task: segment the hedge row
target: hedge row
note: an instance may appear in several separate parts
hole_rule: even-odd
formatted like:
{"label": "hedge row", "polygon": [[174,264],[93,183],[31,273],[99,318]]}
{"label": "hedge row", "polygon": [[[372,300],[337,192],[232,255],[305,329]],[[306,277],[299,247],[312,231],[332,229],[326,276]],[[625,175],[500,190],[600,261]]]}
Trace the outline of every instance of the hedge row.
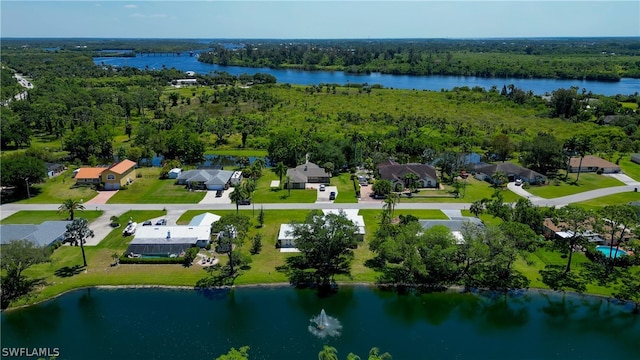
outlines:
{"label": "hedge row", "polygon": [[120,259],[120,264],[183,264],[185,260],[183,257],[176,257],[172,258],[168,257],[164,258],[130,258],[123,255]]}

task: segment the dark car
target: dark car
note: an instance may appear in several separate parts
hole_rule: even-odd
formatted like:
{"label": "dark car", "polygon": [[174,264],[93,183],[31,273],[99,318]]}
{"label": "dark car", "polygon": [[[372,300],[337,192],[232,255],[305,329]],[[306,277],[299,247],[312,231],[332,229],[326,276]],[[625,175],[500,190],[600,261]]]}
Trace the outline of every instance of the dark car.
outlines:
{"label": "dark car", "polygon": [[149,220],[148,220],[144,222],[142,226],[149,226],[153,225],[151,221]]}
{"label": "dark car", "polygon": [[161,219],[157,221],[155,225],[159,226],[163,226],[167,224],[167,223],[166,219]]}
{"label": "dark car", "polygon": [[223,191],[221,190],[217,190],[215,196],[216,197],[222,197]]}
{"label": "dark car", "polygon": [[246,199],[238,201],[238,205],[250,205],[251,203],[250,199]]}
{"label": "dark car", "polygon": [[336,193],[334,192],[330,192],[329,200],[335,200],[336,196]]}

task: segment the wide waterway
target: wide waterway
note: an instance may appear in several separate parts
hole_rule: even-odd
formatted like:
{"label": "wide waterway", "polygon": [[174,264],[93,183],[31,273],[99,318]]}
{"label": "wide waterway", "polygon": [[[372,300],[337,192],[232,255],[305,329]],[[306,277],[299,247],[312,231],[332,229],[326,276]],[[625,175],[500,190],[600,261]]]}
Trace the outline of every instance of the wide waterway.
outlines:
{"label": "wide waterway", "polygon": [[534,94],[543,95],[560,88],[568,88],[576,85],[580,90],[585,89],[595,94],[612,95],[621,94],[628,95],[640,91],[640,79],[624,78],[617,82],[609,82],[578,80],[537,79],[495,78],[468,77],[462,76],[422,76],[396,75],[376,73],[366,74],[350,74],[339,71],[311,71],[262,68],[253,68],[208,64],[197,61],[197,57],[184,53],[179,56],[171,55],[143,56],[139,54],[135,57],[94,57],[94,63],[118,66],[127,66],[142,69],[152,69],[173,68],[184,71],[192,71],[202,74],[206,74],[218,71],[223,71],[233,75],[267,73],[276,77],[279,83],[286,83],[307,85],[325,83],[334,83],[342,85],[352,83],[380,84],[387,88],[427,90],[439,91],[443,89],[449,90],[455,87],[467,86],[471,87],[478,86],[489,90],[493,85],[501,89],[506,85],[513,84],[517,87],[526,91],[531,90]]}
{"label": "wide waterway", "polygon": [[[338,348],[340,360],[352,351],[365,359],[370,348],[377,347],[399,359],[634,359],[640,354],[640,316],[631,314],[630,308],[602,298],[534,291],[490,297],[467,293],[437,293],[417,295],[400,295],[363,286],[344,287],[335,296],[321,297],[311,290],[296,290],[290,287],[254,287],[203,292],[172,289],[82,289],[31,307],[4,312],[1,316],[2,349],[25,347],[58,349],[61,359],[213,359],[233,347],[250,346],[250,359],[314,359],[325,344]],[[323,310],[342,325],[340,336],[319,338],[309,330],[310,320]]]}

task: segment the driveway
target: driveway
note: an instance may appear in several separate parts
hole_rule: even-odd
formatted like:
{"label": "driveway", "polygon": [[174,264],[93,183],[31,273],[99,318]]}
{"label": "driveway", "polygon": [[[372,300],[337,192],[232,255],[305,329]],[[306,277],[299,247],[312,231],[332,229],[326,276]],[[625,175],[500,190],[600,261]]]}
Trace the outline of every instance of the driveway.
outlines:
{"label": "driveway", "polygon": [[516,185],[515,182],[510,182],[507,184],[507,188],[513,192],[520,196],[528,199],[533,203],[534,203],[546,200],[547,199],[537,196],[536,196],[523,189],[521,185],[519,186]]}
{"label": "driveway", "polygon": [[93,198],[85,202],[84,201],[84,205],[93,205],[106,204],[108,200],[118,192],[117,190],[115,191],[99,191],[97,195]]}
{"label": "driveway", "polygon": [[230,204],[231,202],[229,195],[232,191],[233,193],[233,188],[229,188],[229,189],[224,190],[221,197],[216,197],[216,191],[214,190],[207,191],[207,193],[203,199],[198,203],[201,204]]}
{"label": "driveway", "polygon": [[320,191],[319,188],[320,184],[313,184],[307,183],[306,186],[307,189],[312,188],[316,189],[317,193],[317,198],[316,203],[333,203],[333,201],[329,200],[330,194],[331,192],[335,192],[337,198],[338,192],[337,187],[335,186],[325,186],[325,191]]}
{"label": "driveway", "polygon": [[[99,244],[114,228],[110,225],[111,223],[110,218],[113,216],[117,216],[121,215],[124,211],[112,210],[104,211],[102,215],[89,224],[89,228],[94,231],[94,237],[91,237],[86,240],[85,246],[94,246]],[[123,225],[118,229],[124,229]]]}
{"label": "driveway", "polygon": [[639,182],[625,174],[619,173],[615,174],[602,174],[605,176],[611,177],[616,179],[622,182],[627,185],[634,186],[640,186],[640,182]]}
{"label": "driveway", "polygon": [[361,186],[360,191],[360,198],[358,202],[381,202],[381,200],[379,199],[374,199],[373,196],[373,192],[372,185],[367,185],[369,186]]}

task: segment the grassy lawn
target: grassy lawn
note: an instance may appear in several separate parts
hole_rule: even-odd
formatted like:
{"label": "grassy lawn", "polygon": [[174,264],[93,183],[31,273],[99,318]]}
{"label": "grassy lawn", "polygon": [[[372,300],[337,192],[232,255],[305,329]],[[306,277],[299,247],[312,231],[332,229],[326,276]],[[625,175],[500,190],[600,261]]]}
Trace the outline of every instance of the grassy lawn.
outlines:
{"label": "grassy lawn", "polygon": [[331,185],[337,187],[338,193],[334,202],[335,203],[356,203],[358,202],[353,184],[353,182],[350,178],[351,174],[349,173],[343,173],[336,177],[331,178]]}
{"label": "grassy lawn", "polygon": [[603,207],[609,205],[625,204],[626,203],[636,201],[640,201],[640,192],[623,192],[625,193],[620,193],[597,198],[592,199],[585,201],[577,203],[578,206],[582,206],[588,208]]}
{"label": "grassy lawn", "polygon": [[[455,198],[451,197],[451,186],[445,185],[445,190],[422,190],[411,198],[405,196],[401,196],[400,203],[420,203],[422,202],[435,203],[441,202],[446,203],[469,203],[486,198],[491,198],[496,189],[486,182],[469,177],[466,183],[466,190],[463,190],[459,198]],[[520,197],[516,194],[504,188],[501,192],[505,202],[516,202]],[[426,196],[423,198],[419,196]]]}
{"label": "grassy lawn", "polygon": [[271,189],[270,185],[272,180],[279,180],[278,176],[271,170],[268,169],[263,171],[262,176],[258,179],[256,189],[252,197],[252,201],[255,203],[314,203],[317,199],[317,190],[292,189],[290,192],[285,189]]}
{"label": "grassy lawn", "polygon": [[640,181],[640,165],[635,163],[630,160],[630,157],[625,157],[619,161],[619,164],[624,174],[625,174],[637,181]]}
{"label": "grassy lawn", "polygon": [[141,168],[136,171],[143,176],[137,179],[125,190],[121,190],[108,200],[108,203],[113,204],[121,203],[124,204],[187,203],[197,203],[203,199],[206,194],[205,192],[190,192],[182,185],[176,185],[174,179],[159,179],[160,168]]}
{"label": "grassy lawn", "polygon": [[[2,220],[0,224],[40,224],[45,221],[60,221],[67,220],[68,218],[66,213],[59,213],[56,211],[39,211],[20,211]],[[85,218],[90,222],[102,215],[103,211],[89,210],[85,210],[83,211],[76,211],[75,216],[77,218]]]}
{"label": "grassy lawn", "polygon": [[574,184],[575,179],[577,174],[569,174],[569,182],[560,181],[558,186],[551,184],[543,186],[531,186],[528,190],[531,194],[545,198],[553,198],[565,196],[583,192],[597,189],[624,185],[623,183],[616,179],[606,176],[599,175],[594,173],[581,173],[578,184]]}
{"label": "grassy lawn", "polygon": [[98,192],[89,187],[74,187],[76,181],[71,177],[74,169],[69,169],[55,177],[48,179],[43,183],[39,184],[34,184],[31,189],[31,198],[22,200],[16,203],[27,204],[52,204],[61,203],[65,200],[69,199],[73,199],[86,201],[96,196]]}
{"label": "grassy lawn", "polygon": [[220,155],[233,156],[240,157],[238,156],[255,157],[266,157],[268,153],[266,150],[242,149],[233,149],[223,150],[217,149],[215,150],[210,150],[205,152],[205,154]]}

